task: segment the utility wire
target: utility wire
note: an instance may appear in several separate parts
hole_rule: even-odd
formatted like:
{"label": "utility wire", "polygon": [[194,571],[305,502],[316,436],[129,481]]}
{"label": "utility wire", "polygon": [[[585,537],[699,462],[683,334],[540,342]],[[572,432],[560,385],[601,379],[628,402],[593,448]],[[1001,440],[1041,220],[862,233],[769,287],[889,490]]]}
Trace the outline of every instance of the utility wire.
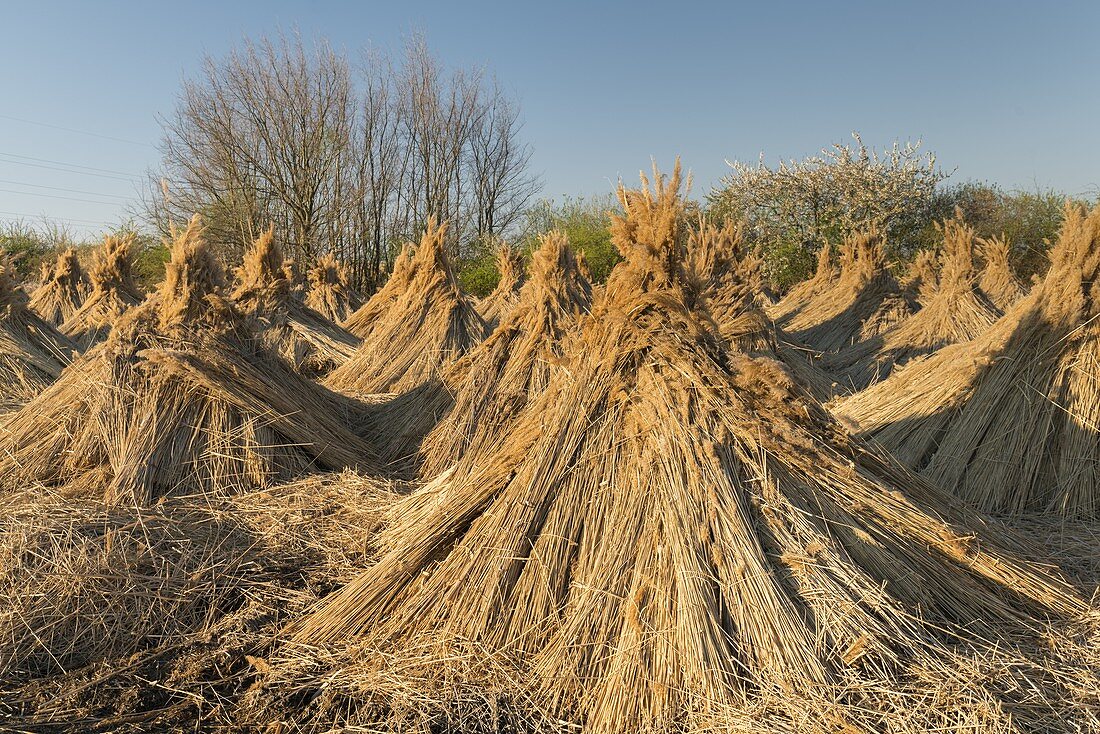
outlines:
{"label": "utility wire", "polygon": [[132,199],[133,197],[129,196],[74,189],[36,184],[29,183],[21,181],[0,179],[0,183],[11,184],[21,186],[26,186],[71,193],[88,194],[95,196],[125,199]]}
{"label": "utility wire", "polygon": [[63,217],[49,216],[43,213],[37,214],[33,214],[18,212],[4,211],[0,211],[0,215],[11,217],[17,217],[23,219],[38,219],[55,220],[78,224],[87,224],[107,226],[112,226],[117,223],[108,221],[75,219]]}
{"label": "utility wire", "polygon": [[124,202],[113,202],[98,200],[85,199],[52,194],[29,192],[0,188],[0,192],[5,193],[48,198],[72,201],[117,206],[122,206]]}
{"label": "utility wire", "polygon": [[108,140],[146,147],[155,148],[152,144],[104,134],[42,122],[17,117],[9,115],[0,114],[0,118],[27,124],[39,126]]}
{"label": "utility wire", "polygon": [[0,151],[0,156],[19,159],[26,161],[31,161],[41,164],[51,164],[57,166],[61,166],[72,169],[81,169],[72,171],[77,172],[86,171],[138,180],[140,176],[125,172],[109,169],[100,168],[82,165],[68,162],[45,159]]}

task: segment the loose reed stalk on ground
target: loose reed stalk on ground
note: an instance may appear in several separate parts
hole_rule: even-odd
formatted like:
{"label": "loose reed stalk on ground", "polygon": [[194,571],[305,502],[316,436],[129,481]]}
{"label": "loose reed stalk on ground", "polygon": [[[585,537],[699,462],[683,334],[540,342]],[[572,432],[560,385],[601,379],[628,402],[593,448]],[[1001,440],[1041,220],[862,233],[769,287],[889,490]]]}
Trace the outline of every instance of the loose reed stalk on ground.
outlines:
{"label": "loose reed stalk on ground", "polygon": [[75,345],[49,322],[41,318],[28,308],[28,298],[19,285],[15,269],[9,259],[0,257],[0,412],[7,412],[27,402],[55,381],[76,351]]}
{"label": "loose reed stalk on ground", "polygon": [[65,320],[60,330],[68,336],[84,351],[107,338],[112,327],[127,310],[143,301],[146,296],[134,280],[132,269],[136,243],[136,236],[117,237],[108,235],[104,239],[104,244],[95,252],[89,273],[91,286],[88,296],[78,310]]}
{"label": "loose reed stalk on ground", "polygon": [[890,449],[898,458],[927,475],[932,480],[986,510],[1014,514],[1037,511],[1091,517],[1100,515],[1100,278],[1100,207],[1090,213],[1070,206],[1058,241],[1051,252],[1051,269],[1029,295],[1015,304],[993,327],[974,340],[942,349],[924,360],[914,362],[876,386],[843,402],[837,410],[859,430]]}
{"label": "loose reed stalk on ground", "polygon": [[985,264],[978,285],[982,292],[1003,312],[1024,295],[1026,290],[1021,282],[1016,277],[1009,263],[1010,246],[1006,239],[1003,236],[979,239]]}
{"label": "loose reed stalk on ground", "polygon": [[356,418],[359,407],[303,378],[260,344],[253,324],[224,298],[222,270],[205,246],[197,217],[173,244],[165,281],[156,295],[121,318],[106,341],[75,361],[54,384],[6,420],[0,431],[0,480],[6,488],[35,481],[73,493],[105,496],[108,500],[145,504],[167,494],[245,490],[265,486],[316,470],[371,465],[370,448],[345,426]]}
{"label": "loose reed stalk on ground", "polygon": [[[672,178],[619,194],[625,215],[613,221],[614,241],[627,258],[611,275],[606,294],[563,348],[563,364],[494,449],[464,455],[459,467],[391,508],[378,562],[302,622],[250,709],[299,727],[320,719],[330,726],[432,726],[484,731],[538,726],[588,732],[740,730],[751,725],[773,731],[1000,731],[1013,727],[1070,731],[1095,725],[1096,696],[1079,682],[1097,677],[1071,656],[1073,636],[1054,654],[1044,628],[1080,619],[1089,606],[1067,581],[1026,561],[1027,544],[850,437],[775,361],[727,349],[684,262],[679,167]],[[479,690],[492,715],[459,719]],[[352,663],[333,670],[326,651],[351,645]],[[305,713],[292,704],[309,699]]]}
{"label": "loose reed stalk on ground", "polygon": [[970,340],[988,329],[1001,314],[978,288],[974,256],[975,231],[956,218],[945,222],[941,229],[944,238],[938,287],[920,310],[878,335],[825,357],[821,367],[836,376],[837,381],[855,391],[863,390],[870,384],[887,378],[894,369],[917,357],[931,353],[947,345]]}
{"label": "loose reed stalk on ground", "polygon": [[490,330],[495,328],[508,314],[518,301],[520,291],[526,280],[526,276],[522,254],[507,244],[502,243],[497,252],[497,263],[500,276],[500,280],[492,292],[479,304],[478,309]]}
{"label": "loose reed stalk on ground", "polygon": [[447,225],[429,220],[427,228],[408,265],[390,279],[402,278],[394,285],[405,287],[387,292],[384,299],[392,300],[388,307],[372,298],[363,309],[382,308],[377,317],[370,318],[372,326],[355,355],[328,377],[327,384],[335,389],[361,394],[406,392],[439,377],[444,368],[459,358],[487,336],[487,326],[468,297],[462,293],[444,248]]}
{"label": "loose reed stalk on ground", "polygon": [[260,236],[246,254],[241,266],[237,271],[237,283],[232,296],[235,303],[261,325],[261,335],[266,346],[273,351],[282,355],[299,373],[311,377],[322,377],[351,358],[360,343],[359,339],[293,295],[291,283],[287,278],[283,253],[275,238],[273,227]]}
{"label": "loose reed stalk on ground", "polygon": [[821,352],[835,351],[875,336],[913,313],[919,305],[906,298],[884,261],[882,236],[873,231],[868,231],[849,238],[841,250],[841,272],[832,286],[819,289],[805,305],[789,318],[780,320],[780,325],[799,341]]}
{"label": "loose reed stalk on ground", "polygon": [[318,258],[314,266],[309,272],[309,280],[310,288],[305,300],[305,304],[333,322],[338,324],[344,321],[362,305],[362,298],[350,284],[346,268],[329,252]]}
{"label": "loose reed stalk on ground", "polygon": [[53,265],[43,263],[41,282],[31,296],[29,305],[39,316],[58,327],[76,312],[87,298],[90,287],[87,276],[74,249],[70,248],[59,253]]}

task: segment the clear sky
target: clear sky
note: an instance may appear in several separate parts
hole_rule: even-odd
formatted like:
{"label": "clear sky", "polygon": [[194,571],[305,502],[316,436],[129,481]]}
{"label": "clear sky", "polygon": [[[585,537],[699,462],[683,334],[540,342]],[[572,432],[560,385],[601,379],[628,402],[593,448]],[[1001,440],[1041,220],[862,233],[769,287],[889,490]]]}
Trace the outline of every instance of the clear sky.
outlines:
{"label": "clear sky", "polygon": [[810,154],[859,130],[871,146],[920,137],[958,180],[990,180],[1009,188],[1055,187],[1071,193],[1096,193],[1100,185],[1100,48],[1100,2],[776,2],[761,3],[424,2],[65,2],[0,0],[5,28],[0,52],[0,219],[45,215],[67,219],[78,233],[120,221],[135,198],[134,178],[157,163],[158,117],[171,113],[182,79],[194,73],[204,54],[221,55],[246,36],[297,29],[307,38],[321,36],[353,55],[368,44],[396,49],[411,31],[422,30],[435,54],[448,64],[485,65],[521,101],[535,169],[542,175],[546,197],[608,192],[619,175],[630,180],[653,158],[666,167],[678,153],[695,174],[695,194],[703,194],[728,170],[723,159],[792,158]]}

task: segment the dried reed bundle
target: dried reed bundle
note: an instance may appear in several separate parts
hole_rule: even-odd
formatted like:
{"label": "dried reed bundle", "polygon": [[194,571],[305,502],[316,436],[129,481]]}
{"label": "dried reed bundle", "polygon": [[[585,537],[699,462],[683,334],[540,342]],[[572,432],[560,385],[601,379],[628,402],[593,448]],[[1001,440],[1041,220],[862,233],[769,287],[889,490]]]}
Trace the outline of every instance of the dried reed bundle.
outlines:
{"label": "dried reed bundle", "polygon": [[690,233],[688,248],[691,270],[699,280],[707,299],[707,307],[720,334],[737,350],[751,354],[771,356],[783,362],[799,382],[819,400],[827,400],[834,395],[833,379],[815,365],[816,354],[798,344],[771,321],[762,309],[760,290],[764,284],[754,265],[742,265],[752,254],[747,254],[742,225],[731,223],[718,227],[704,220]]}
{"label": "dried reed bundle", "polygon": [[527,404],[547,388],[554,366],[561,361],[561,344],[564,337],[591,308],[591,286],[580,273],[573,253],[564,234],[552,232],[540,237],[540,246],[532,255],[531,274],[523,286],[515,304],[490,336],[448,370],[444,381],[453,394],[453,406],[443,420],[427,436],[422,447],[421,475],[431,477],[451,467],[466,453],[477,454],[490,451],[507,438],[510,425]]}
{"label": "dried reed bundle", "polygon": [[497,253],[497,263],[500,275],[500,279],[495,289],[479,304],[478,309],[490,330],[495,328],[508,314],[518,301],[519,293],[526,280],[526,276],[522,254],[506,243],[501,243]]}
{"label": "dried reed bundle", "polygon": [[19,482],[37,482],[73,493],[102,495],[106,500],[146,504],[166,494],[250,490],[314,471],[369,465],[370,448],[344,425],[358,409],[348,401],[297,375],[277,356],[261,346],[253,325],[221,296],[224,280],[219,266],[205,246],[197,217],[174,241],[164,284],[149,301],[123,315],[106,340],[73,363],[53,384],[6,421],[0,432],[0,480],[12,486]]}
{"label": "dried reed bundle", "polygon": [[592,282],[592,275],[591,270],[587,262],[587,258],[584,251],[578,249],[575,253],[577,268],[579,273],[583,279],[590,283]]}
{"label": "dried reed bundle", "polygon": [[59,253],[52,267],[47,263],[43,263],[40,284],[31,295],[29,305],[39,316],[58,327],[76,312],[87,298],[90,287],[87,276],[81,265],[75,249],[69,248]]}
{"label": "dried reed bundle", "polygon": [[28,298],[20,286],[14,266],[9,258],[3,256],[0,260],[0,411],[7,412],[25,403],[53,383],[71,360],[76,349],[75,345],[49,322],[41,318],[28,308]]}
{"label": "dried reed bundle", "polygon": [[1024,295],[1026,290],[1022,283],[1016,278],[1009,263],[1010,246],[1006,239],[1002,237],[982,238],[978,240],[981,246],[981,251],[985,264],[978,284],[983,293],[1003,312]]}
{"label": "dried reed bundle", "polygon": [[826,242],[818,252],[818,260],[814,275],[810,278],[796,285],[781,299],[768,310],[768,314],[781,325],[794,317],[814,299],[819,293],[832,287],[839,275],[839,269],[834,261],[831,244]]}
{"label": "dried reed bundle", "polygon": [[[458,468],[391,508],[378,562],[295,627],[288,654],[356,641],[356,656],[370,661],[376,675],[349,679],[349,670],[312,674],[357,693],[377,722],[388,691],[390,710],[409,705],[408,691],[443,681],[454,691],[493,660],[506,670],[520,721],[560,720],[562,727],[599,733],[728,729],[764,708],[775,731],[917,730],[983,712],[1001,725],[1086,720],[1089,711],[1064,692],[1064,678],[1046,673],[1040,626],[1086,613],[1089,604],[1067,583],[1019,558],[1023,542],[854,440],[772,361],[726,350],[684,261],[679,166],[669,181],[655,175],[654,190],[619,191],[625,216],[613,220],[614,240],[627,259],[612,272],[605,297],[566,342],[566,360],[492,453],[467,453]],[[948,696],[969,668],[1011,661],[1014,680],[985,680],[978,696]],[[393,672],[415,669],[424,683],[393,684]],[[435,721],[455,721],[443,700]]]}
{"label": "dried reed bundle", "polygon": [[856,391],[863,390],[871,384],[887,378],[893,370],[915,358],[935,351],[947,345],[971,340],[987,330],[1001,314],[978,288],[974,256],[975,231],[958,218],[944,222],[940,229],[944,239],[941,251],[941,263],[938,287],[922,309],[878,335],[825,357],[821,367],[837,376],[838,381]]}
{"label": "dried reed bundle", "polygon": [[290,296],[300,301],[304,301],[309,293],[310,285],[307,274],[303,274],[294,258],[286,258],[282,266],[283,276],[286,280],[288,285],[288,292]]}
{"label": "dried reed bundle", "polygon": [[901,286],[908,298],[917,302],[923,306],[933,298],[939,284],[939,259],[933,250],[920,250],[916,255],[906,272],[905,278],[901,281]]}
{"label": "dried reed bundle", "polygon": [[309,272],[309,291],[305,299],[305,304],[333,322],[338,324],[344,321],[363,304],[360,294],[350,284],[346,268],[330,253],[325,253],[318,258],[314,266]]}
{"label": "dried reed bundle", "polygon": [[413,276],[414,261],[412,253],[414,245],[405,242],[396,258],[389,279],[367,302],[350,316],[342,325],[346,330],[363,339],[369,336],[380,316],[389,311],[397,301],[400,295],[408,288]]}
{"label": "dried reed bundle", "polygon": [[261,325],[261,336],[267,347],[283,356],[299,373],[311,377],[324,376],[352,357],[360,342],[358,338],[293,295],[293,289],[285,273],[283,251],[275,239],[273,227],[260,236],[246,254],[237,272],[237,283],[232,296],[235,303]]}
{"label": "dried reed bundle", "polygon": [[[470,300],[462,293],[444,248],[447,223],[438,224],[431,218],[407,269],[411,274],[404,289],[385,295],[394,299],[391,305],[373,320],[373,327],[353,357],[329,376],[327,384],[335,389],[363,394],[380,393],[401,393],[438,378],[442,369],[459,358],[487,336],[487,327]],[[364,308],[372,308],[373,297]]]}
{"label": "dried reed bundle", "polygon": [[881,235],[876,231],[870,230],[850,237],[845,241],[841,254],[841,272],[833,286],[818,291],[800,311],[780,323],[788,332],[802,343],[823,352],[835,351],[875,336],[913,313],[919,306],[907,298],[886,266]]}
{"label": "dried reed bundle", "polygon": [[135,255],[136,236],[131,235],[120,237],[108,235],[104,239],[104,244],[95,252],[89,273],[91,286],[88,296],[80,308],[64,321],[59,329],[75,342],[82,351],[105,339],[113,326],[126,311],[144,300],[145,295],[134,279],[132,271],[133,259]]}
{"label": "dried reed bundle", "polygon": [[839,404],[839,413],[902,460],[939,484],[986,510],[1012,514],[1035,511],[1095,517],[1100,514],[1100,401],[1097,397],[1100,377],[1100,206],[1089,213],[1079,207],[1067,207],[1062,231],[1051,253],[1052,266],[1041,282],[990,329],[969,342],[948,347],[895,373],[891,378]]}

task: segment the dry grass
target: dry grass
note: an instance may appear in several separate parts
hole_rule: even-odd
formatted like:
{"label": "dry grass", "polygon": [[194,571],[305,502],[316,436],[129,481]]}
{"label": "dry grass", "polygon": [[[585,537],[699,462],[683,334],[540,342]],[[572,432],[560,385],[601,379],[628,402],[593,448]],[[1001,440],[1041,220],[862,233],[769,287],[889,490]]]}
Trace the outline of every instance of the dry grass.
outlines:
{"label": "dry grass", "polygon": [[350,315],[362,306],[362,297],[350,284],[346,268],[330,253],[325,253],[319,257],[308,275],[309,289],[305,299],[305,304],[333,322],[338,324],[345,321]]}
{"label": "dry grass", "polygon": [[[485,453],[467,452],[457,468],[391,508],[378,562],[300,623],[269,680],[271,695],[320,691],[323,682],[340,688],[327,699],[344,719],[425,710],[437,728],[482,729],[550,725],[593,732],[713,730],[826,731],[992,731],[1089,728],[1096,725],[1095,675],[1072,656],[1081,650],[1069,627],[1090,609],[1070,584],[1028,560],[1028,544],[855,441],[772,362],[725,348],[684,261],[678,167],[672,178],[619,194],[626,214],[612,223],[615,243],[628,259],[613,272],[605,296],[565,343],[563,365],[511,426],[508,441]],[[513,689],[490,720],[470,718],[470,690],[484,690],[486,703],[496,703],[502,679]],[[351,666],[334,668],[328,651],[358,645]],[[320,714],[312,708],[288,726],[306,726]]]}
{"label": "dry grass", "polygon": [[526,281],[526,276],[522,254],[506,243],[501,243],[497,253],[497,262],[500,279],[493,291],[479,304],[478,309],[490,330],[495,329],[517,303],[521,289]]}
{"label": "dry grass", "polygon": [[359,339],[296,297],[291,283],[286,276],[285,260],[272,228],[261,235],[245,255],[242,265],[237,269],[237,282],[232,295],[233,301],[247,314],[260,324],[260,333],[266,348],[279,354],[301,374],[314,378],[324,376],[351,358],[360,343]]}
{"label": "dry grass", "polygon": [[28,299],[19,284],[14,266],[7,257],[0,259],[0,411],[7,412],[27,402],[55,381],[76,351],[75,345],[49,322],[41,318],[28,308]]}
{"label": "dry grass", "polygon": [[[409,263],[396,270],[390,282],[360,310],[381,308],[380,315],[369,319],[371,326],[356,354],[328,377],[326,384],[335,389],[360,394],[402,393],[440,378],[443,369],[466,353],[487,336],[487,327],[469,298],[461,291],[444,247],[447,225],[430,220],[426,230]],[[394,288],[383,294],[393,284]],[[358,312],[352,318],[358,320]]]}
{"label": "dry grass", "polygon": [[78,495],[97,495],[113,501],[143,505],[165,495],[248,490],[273,484],[313,471],[370,465],[370,448],[346,427],[360,409],[346,399],[303,379],[259,343],[254,326],[223,297],[221,268],[206,249],[197,218],[175,239],[164,285],[148,302],[122,316],[106,341],[75,361],[55,383],[6,420],[0,431],[0,480],[8,487],[37,482]]}
{"label": "dry grass", "polygon": [[880,334],[825,357],[821,367],[837,376],[837,381],[854,391],[863,390],[871,384],[887,378],[894,369],[917,357],[931,353],[947,345],[970,340],[988,329],[1001,314],[978,287],[974,257],[975,231],[958,219],[944,222],[941,231],[944,239],[941,251],[940,275],[933,295],[926,294],[923,308]]}
{"label": "dry grass", "polygon": [[1052,265],[1044,279],[988,331],[972,341],[942,349],[930,357],[912,363],[875,387],[842,403],[837,410],[854,426],[934,481],[986,510],[1015,514],[1031,511],[1097,517],[1100,512],[1100,291],[1100,207],[1090,212],[1068,207],[1061,235],[1051,253]]}
{"label": "dry grass", "polygon": [[94,254],[90,272],[90,292],[80,308],[65,320],[60,327],[62,332],[68,336],[84,351],[107,338],[112,327],[124,313],[144,300],[145,294],[136,283],[132,271],[136,242],[135,235],[120,237],[107,235],[104,239],[104,244]]}
{"label": "dry grass", "polygon": [[90,289],[88,278],[81,265],[75,249],[69,248],[59,253],[53,264],[43,263],[40,284],[31,295],[29,304],[31,309],[44,319],[58,326],[75,314],[87,297]]}
{"label": "dry grass", "polygon": [[907,298],[886,266],[881,235],[872,230],[850,237],[842,248],[840,273],[831,287],[822,287],[795,313],[788,318],[779,319],[778,323],[797,340],[820,352],[836,351],[876,336],[913,313],[918,306]]}

